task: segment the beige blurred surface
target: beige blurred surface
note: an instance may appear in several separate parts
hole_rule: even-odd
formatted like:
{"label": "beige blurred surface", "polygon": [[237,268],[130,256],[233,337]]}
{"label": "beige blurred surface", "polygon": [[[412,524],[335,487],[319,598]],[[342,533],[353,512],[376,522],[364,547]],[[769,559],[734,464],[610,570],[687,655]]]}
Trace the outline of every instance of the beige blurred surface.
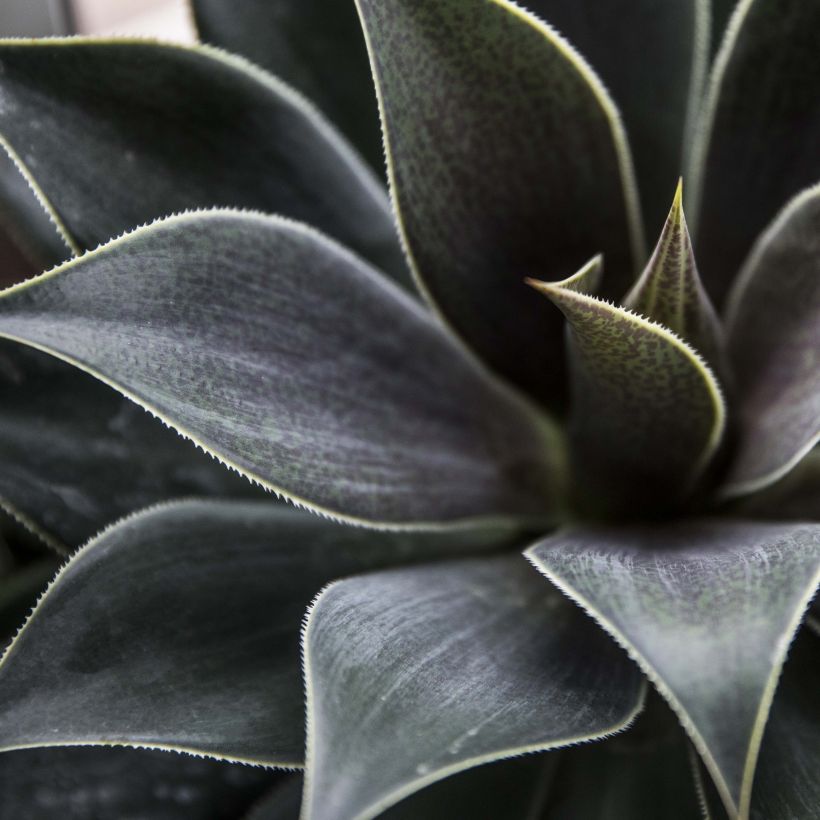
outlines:
{"label": "beige blurred surface", "polygon": [[73,0],[74,12],[77,29],[79,33],[100,34],[136,35],[185,42],[194,42],[196,37],[187,0]]}

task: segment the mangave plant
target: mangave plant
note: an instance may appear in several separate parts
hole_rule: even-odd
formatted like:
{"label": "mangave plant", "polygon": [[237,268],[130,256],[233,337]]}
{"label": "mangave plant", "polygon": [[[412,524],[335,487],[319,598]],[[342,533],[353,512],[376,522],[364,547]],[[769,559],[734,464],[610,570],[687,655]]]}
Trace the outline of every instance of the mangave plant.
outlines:
{"label": "mangave plant", "polygon": [[0,294],[0,494],[5,515],[0,612],[9,638],[55,570],[55,551],[66,559],[0,661],[0,777],[4,817],[237,817],[254,801],[252,820],[403,818],[820,818],[820,641],[811,608],[820,566],[820,149],[820,3],[813,0],[714,1],[484,0],[194,0],[191,8],[204,44],[189,47],[138,40],[77,38],[0,41],[0,139],[6,153],[1,196],[8,287]]}

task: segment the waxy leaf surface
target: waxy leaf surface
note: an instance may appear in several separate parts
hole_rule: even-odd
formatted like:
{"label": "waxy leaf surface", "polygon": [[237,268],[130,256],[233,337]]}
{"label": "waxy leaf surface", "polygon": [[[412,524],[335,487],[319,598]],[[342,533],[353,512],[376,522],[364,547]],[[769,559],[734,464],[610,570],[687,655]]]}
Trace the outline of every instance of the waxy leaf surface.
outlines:
{"label": "waxy leaf surface", "polygon": [[715,63],[689,177],[694,206],[689,212],[696,227],[696,248],[704,282],[717,307],[721,306],[732,282],[759,234],[792,196],[820,179],[820,49],[816,38],[820,27],[820,2],[802,0],[741,0]]}
{"label": "waxy leaf surface", "polygon": [[280,77],[311,99],[348,138],[379,173],[383,173],[384,157],[375,93],[363,35],[353,0],[192,0],[196,25],[202,40],[246,57]]}
{"label": "waxy leaf surface", "polygon": [[129,400],[91,376],[51,356],[5,340],[0,343],[0,447],[3,457],[0,467],[0,507],[5,502],[65,548],[76,547],[121,516],[151,504],[191,495],[262,498],[265,493],[194,447]]}
{"label": "waxy leaf surface", "polygon": [[586,58],[605,84],[622,114],[633,152],[645,219],[652,234],[661,230],[663,216],[677,176],[682,172],[683,137],[691,105],[697,103],[706,74],[708,55],[708,3],[704,0],[632,0],[626,3],[601,2],[597,0],[527,0],[522,5],[553,26]]}
{"label": "waxy leaf surface", "polygon": [[608,734],[627,725],[643,700],[640,674],[620,649],[539,578],[518,554],[373,574],[336,583],[322,593],[308,618],[304,641],[308,713],[308,742],[304,816],[309,820],[368,819],[426,785],[477,764]]}
{"label": "waxy leaf surface", "polygon": [[675,710],[704,759],[731,817],[748,818],[751,787],[760,741],[785,653],[820,579],[820,525],[698,520],[654,527],[591,528],[559,533],[532,547],[527,553],[537,568],[583,607],[630,652]]}
{"label": "waxy leaf surface", "polygon": [[813,187],[794,199],[761,237],[736,283],[729,305],[727,328],[730,355],[739,391],[741,432],[735,459],[727,479],[727,491],[734,494],[764,487],[782,476],[810,451],[820,436],[820,186]]}
{"label": "waxy leaf surface", "polygon": [[435,521],[472,516],[544,515],[554,508],[556,497],[553,469],[558,453],[539,414],[493,382],[457,348],[436,321],[411,298],[348,252],[308,228],[273,217],[217,211],[172,218],[140,230],[7,292],[0,297],[0,333],[53,352],[107,381],[240,471],[304,504],[348,519],[396,523]]}
{"label": "waxy leaf surface", "polygon": [[606,293],[621,295],[631,281],[643,245],[628,149],[613,103],[581,58],[551,30],[505,0],[357,0],[365,28],[380,100],[392,188],[404,236],[418,278],[431,301],[457,333],[490,366],[547,403],[560,403],[564,382],[561,322],[523,286],[523,277],[562,278],[578,268],[591,253],[605,252],[608,272]]}
{"label": "waxy leaf surface", "polygon": [[641,276],[623,302],[623,306],[664,326],[679,336],[700,353],[713,368],[722,365],[722,331],[717,316],[700,280],[682,204],[683,183],[679,183],[672,206],[654,251]]}
{"label": "waxy leaf surface", "polygon": [[304,746],[304,703],[299,638],[302,618],[313,596],[333,578],[370,569],[486,549],[502,544],[510,533],[466,527],[443,533],[381,533],[358,528],[344,528],[305,513],[264,502],[247,503],[206,501],[164,505],[122,520],[80,550],[61,571],[0,663],[0,750],[33,746],[126,744],[184,750],[236,760],[273,765],[301,765]]}
{"label": "waxy leaf surface", "polygon": [[724,407],[717,382],[708,367],[688,345],[662,326],[576,289],[577,275],[564,282],[550,283],[529,280],[530,284],[553,301],[564,314],[570,325],[569,349],[572,380],[572,410],[570,433],[577,479],[577,503],[592,514],[629,512],[633,515],[676,503],[690,491],[720,442],[724,426]]}
{"label": "waxy leaf surface", "polygon": [[185,209],[220,206],[248,208],[277,213],[313,224],[360,253],[394,277],[409,284],[387,196],[374,175],[314,108],[280,81],[243,60],[212,49],[141,42],[73,38],[68,40],[0,41],[0,90],[4,104],[0,113],[0,130],[31,170],[79,248],[90,248],[141,224]]}
{"label": "waxy leaf surface", "polygon": [[26,818],[41,820],[174,820],[209,820],[241,817],[279,776],[270,771],[152,750],[71,748],[24,750],[0,755],[0,820],[20,820]]}

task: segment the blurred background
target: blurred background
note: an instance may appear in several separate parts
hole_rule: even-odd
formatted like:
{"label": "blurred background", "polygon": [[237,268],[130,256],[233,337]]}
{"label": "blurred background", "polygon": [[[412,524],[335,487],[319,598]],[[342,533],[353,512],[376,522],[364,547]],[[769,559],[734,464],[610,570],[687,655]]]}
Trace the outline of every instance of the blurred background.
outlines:
{"label": "blurred background", "polygon": [[62,35],[74,33],[107,35],[111,34],[149,36],[192,43],[195,37],[187,0],[0,0],[0,36],[31,36]]}

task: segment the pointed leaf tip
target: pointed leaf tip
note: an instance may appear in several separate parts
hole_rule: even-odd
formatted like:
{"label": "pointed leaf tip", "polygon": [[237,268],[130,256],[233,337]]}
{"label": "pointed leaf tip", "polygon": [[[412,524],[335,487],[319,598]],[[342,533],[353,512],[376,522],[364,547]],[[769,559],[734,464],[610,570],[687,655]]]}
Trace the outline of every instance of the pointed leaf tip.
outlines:
{"label": "pointed leaf tip", "polygon": [[697,349],[712,366],[722,370],[723,344],[721,327],[715,311],[700,279],[683,207],[683,180],[679,179],[671,208],[655,249],[643,272],[623,302],[624,306],[667,327]]}
{"label": "pointed leaf tip", "polygon": [[590,260],[572,276],[557,282],[549,282],[527,277],[525,283],[536,290],[551,298],[551,294],[556,290],[563,289],[587,295],[595,295],[600,287],[603,271],[603,254],[598,254]]}

